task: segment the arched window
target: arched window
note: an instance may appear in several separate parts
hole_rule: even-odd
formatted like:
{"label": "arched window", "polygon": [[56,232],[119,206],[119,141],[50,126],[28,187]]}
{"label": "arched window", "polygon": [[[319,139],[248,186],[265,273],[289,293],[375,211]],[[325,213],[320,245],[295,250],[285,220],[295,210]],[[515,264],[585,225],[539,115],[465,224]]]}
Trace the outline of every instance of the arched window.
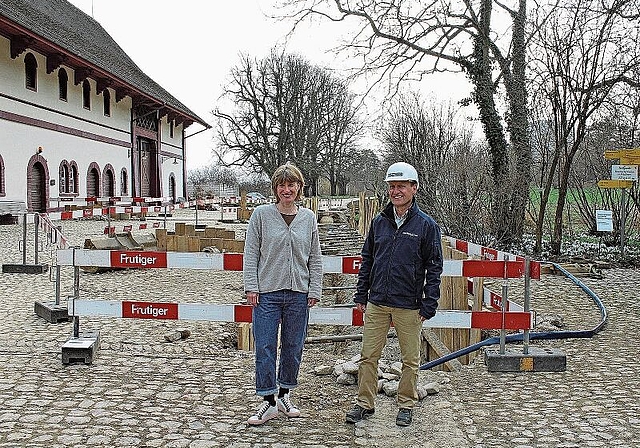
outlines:
{"label": "arched window", "polygon": [[32,53],[27,53],[24,60],[25,66],[25,85],[27,89],[37,90],[37,62],[35,58]]}
{"label": "arched window", "polygon": [[120,180],[121,178],[120,185],[120,192],[121,196],[125,196],[128,195],[128,176],[126,168],[122,168],[121,173]]}
{"label": "arched window", "polygon": [[172,201],[175,203],[177,198],[176,197],[176,182],[175,178],[174,173],[171,173],[169,177],[169,189],[168,194]]}
{"label": "arched window", "polygon": [[75,194],[76,196],[79,192],[79,184],[78,169],[77,165],[75,161],[71,161],[70,166],[70,182],[71,192]]}
{"label": "arched window", "polygon": [[110,115],[111,103],[110,105],[111,98],[109,90],[106,87],[103,91],[103,111],[105,116],[110,116]]}
{"label": "arched window", "polygon": [[64,68],[60,68],[58,72],[59,90],[59,99],[67,102],[68,88],[68,74]]}
{"label": "arched window", "polygon": [[91,90],[89,81],[86,78],[83,82],[82,86],[83,94],[83,106],[86,110],[91,108],[90,100],[90,96]]}
{"label": "arched window", "polygon": [[4,162],[2,156],[0,156],[0,197],[2,197],[6,196],[5,183],[5,169]]}
{"label": "arched window", "polygon": [[66,160],[63,160],[60,165],[59,170],[59,191],[62,195],[70,192],[70,172],[69,165]]}

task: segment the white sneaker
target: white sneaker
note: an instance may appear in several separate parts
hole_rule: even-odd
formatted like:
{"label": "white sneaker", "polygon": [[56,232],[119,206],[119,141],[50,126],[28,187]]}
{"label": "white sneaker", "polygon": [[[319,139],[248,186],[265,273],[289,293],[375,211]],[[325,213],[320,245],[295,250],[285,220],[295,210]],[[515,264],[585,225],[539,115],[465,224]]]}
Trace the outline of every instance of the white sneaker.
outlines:
{"label": "white sneaker", "polygon": [[278,406],[271,406],[268,401],[264,401],[258,409],[255,414],[250,417],[247,421],[248,424],[253,425],[260,425],[271,419],[278,417]]}
{"label": "white sneaker", "polygon": [[277,408],[282,412],[289,417],[299,417],[301,413],[299,409],[292,403],[289,397],[289,393],[287,393],[281,398],[277,398]]}

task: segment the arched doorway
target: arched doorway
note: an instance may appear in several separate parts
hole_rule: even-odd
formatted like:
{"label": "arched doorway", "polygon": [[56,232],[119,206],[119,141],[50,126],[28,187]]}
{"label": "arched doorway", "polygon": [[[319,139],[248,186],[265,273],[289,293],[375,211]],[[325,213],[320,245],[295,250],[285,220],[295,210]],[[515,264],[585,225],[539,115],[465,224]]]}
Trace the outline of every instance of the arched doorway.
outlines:
{"label": "arched doorway", "polygon": [[104,169],[103,174],[103,192],[106,197],[112,197],[116,196],[115,180],[115,176],[113,167],[109,164],[107,164]]}
{"label": "arched doorway", "polygon": [[95,162],[91,163],[87,172],[87,178],[86,182],[87,188],[87,197],[100,197],[100,175],[98,166]]}
{"label": "arched doorway", "polygon": [[29,212],[35,212],[42,213],[46,212],[48,207],[49,181],[48,169],[46,161],[40,154],[32,156],[27,167],[27,208]]}

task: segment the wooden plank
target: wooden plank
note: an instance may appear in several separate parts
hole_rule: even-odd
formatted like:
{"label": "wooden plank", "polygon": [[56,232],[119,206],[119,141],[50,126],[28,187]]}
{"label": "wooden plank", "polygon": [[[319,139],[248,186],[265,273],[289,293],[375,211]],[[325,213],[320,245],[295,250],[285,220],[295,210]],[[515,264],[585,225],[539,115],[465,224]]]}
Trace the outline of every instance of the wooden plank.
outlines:
{"label": "wooden plank", "polygon": [[176,240],[177,236],[175,235],[167,235],[166,242],[166,250],[169,251],[177,251],[177,242]]}
{"label": "wooden plank", "polygon": [[[445,356],[451,353],[449,349],[442,342],[437,336],[435,332],[431,329],[423,329],[422,332],[423,340],[427,342],[429,346],[433,349],[438,358]],[[462,368],[462,363],[457,359],[453,359],[445,362],[444,364],[449,371],[460,371]]]}
{"label": "wooden plank", "polygon": [[184,223],[175,223],[175,235],[180,236],[185,235],[185,228],[186,224]]}
{"label": "wooden plank", "polygon": [[247,322],[242,322],[238,324],[238,350],[247,351],[255,351],[255,346],[252,331],[251,323]]}
{"label": "wooden plank", "polygon": [[165,229],[155,229],[155,233],[157,244],[157,248],[160,250],[166,250],[167,246],[167,230]]}
{"label": "wooden plank", "polygon": [[[484,289],[484,278],[474,278],[473,283],[473,302],[471,306],[471,311],[481,311],[482,309]],[[481,341],[481,337],[482,337],[480,329],[470,329],[469,340],[469,345],[475,344]],[[470,363],[474,360],[477,355],[477,352],[472,352],[467,355],[468,363]]]}
{"label": "wooden plank", "polygon": [[181,252],[187,252],[188,250],[188,237],[185,235],[177,235],[175,236],[176,244],[176,251]]}
{"label": "wooden plank", "polygon": [[[454,277],[452,280],[452,309],[466,311],[468,308],[468,294],[467,277]],[[453,345],[448,347],[453,351],[456,351],[469,345],[469,329],[451,329],[453,334]],[[467,254],[453,248],[451,254],[453,260],[461,260],[469,258]],[[468,359],[467,355],[462,356],[458,360],[463,364],[468,364]]]}
{"label": "wooden plank", "polygon": [[187,236],[188,242],[187,240],[188,252],[199,252],[200,250],[200,238],[196,236]]}

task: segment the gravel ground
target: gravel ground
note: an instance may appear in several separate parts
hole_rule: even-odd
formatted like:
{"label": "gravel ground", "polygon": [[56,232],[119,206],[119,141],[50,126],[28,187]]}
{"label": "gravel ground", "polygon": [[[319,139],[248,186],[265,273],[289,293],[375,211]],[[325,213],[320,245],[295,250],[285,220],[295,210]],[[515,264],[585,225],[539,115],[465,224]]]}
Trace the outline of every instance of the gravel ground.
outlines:
{"label": "gravel ground", "polygon": [[[379,396],[374,417],[355,426],[344,424],[344,412],[351,407],[357,387],[337,385],[333,376],[315,376],[312,370],[319,365],[332,365],[359,352],[360,342],[306,345],[299,386],[292,396],[304,412],[300,419],[279,418],[259,428],[248,427],[245,421],[259,401],[253,394],[253,355],[234,348],[235,323],[155,321],[103,318],[81,318],[80,330],[100,332],[100,349],[92,365],[61,363],[61,346],[73,332],[71,322],[51,324],[33,314],[34,301],[53,302],[56,288],[49,275],[1,274],[0,313],[4,324],[0,337],[0,447],[82,447],[105,446],[168,447],[259,447],[272,446],[353,447],[357,446],[404,447],[640,447],[640,381],[637,374],[637,339],[640,272],[633,270],[605,270],[603,279],[580,278],[602,299],[610,316],[605,330],[593,338],[534,341],[531,345],[561,349],[568,358],[565,372],[489,373],[481,356],[458,373],[421,371],[420,382],[440,382],[440,392],[423,400],[416,409],[413,425],[406,429],[394,426],[396,408],[392,398]],[[172,270],[125,270],[94,274],[80,271],[80,297],[86,299],[169,301],[183,303],[239,303],[242,299],[242,278],[239,272]],[[590,298],[565,277],[547,275],[532,284],[532,304],[540,321],[552,316],[563,321],[563,330],[591,329],[598,324],[601,316]],[[101,238],[105,220],[61,221],[63,232],[73,245],[83,246],[85,238]],[[0,226],[1,263],[21,263],[22,225]],[[73,269],[63,267],[61,278],[62,301],[73,291]],[[319,326],[310,328],[310,335],[356,333],[359,329]],[[172,343],[164,342],[164,334],[177,328],[189,328],[191,337]],[[193,212],[179,209],[166,223],[170,231],[176,221],[193,222]],[[54,263],[55,251],[46,245],[41,248],[40,262]],[[523,289],[519,281],[510,282],[510,298],[516,299]],[[398,354],[393,339],[384,355],[392,362]],[[115,221],[116,230],[129,223],[135,230],[139,221]],[[27,263],[33,263],[33,243],[28,243]],[[242,238],[244,225],[230,225]],[[201,211],[199,221],[215,225]],[[28,226],[29,241],[33,241],[33,226]]]}

